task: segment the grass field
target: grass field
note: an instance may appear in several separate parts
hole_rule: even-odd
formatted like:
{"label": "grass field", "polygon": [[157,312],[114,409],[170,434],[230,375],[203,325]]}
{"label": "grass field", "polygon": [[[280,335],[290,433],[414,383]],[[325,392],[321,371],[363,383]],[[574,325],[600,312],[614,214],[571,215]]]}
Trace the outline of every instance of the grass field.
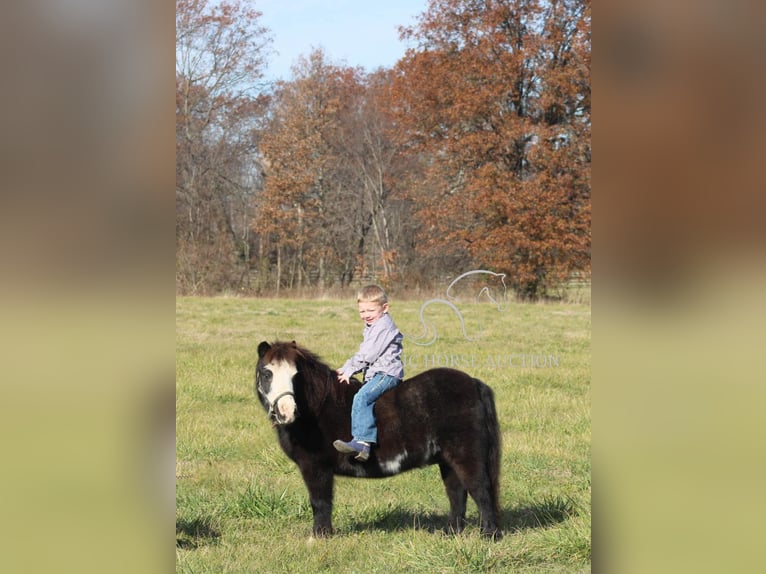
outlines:
{"label": "grass field", "polygon": [[476,506],[469,498],[467,530],[457,538],[440,533],[447,523],[448,504],[437,466],[381,480],[336,479],[333,520],[337,535],[328,539],[311,538],[312,517],[307,494],[296,466],[284,455],[252,389],[257,344],[263,340],[294,340],[319,354],[332,368],[338,366],[359,347],[362,326],[352,294],[348,300],[304,300],[225,298],[177,298],[176,572],[201,573],[437,573],[590,572],[591,558],[590,351],[590,305],[556,303],[534,304],[510,303],[501,310],[488,303],[460,302],[467,335],[475,340],[466,340],[454,311],[445,305],[429,305],[426,316],[437,328],[437,341],[428,347],[414,344],[423,330],[419,318],[422,301],[392,301],[391,313],[404,334],[407,377],[432,366],[456,366],[485,381],[494,389],[503,438],[500,494],[505,538],[495,543],[479,537]]}

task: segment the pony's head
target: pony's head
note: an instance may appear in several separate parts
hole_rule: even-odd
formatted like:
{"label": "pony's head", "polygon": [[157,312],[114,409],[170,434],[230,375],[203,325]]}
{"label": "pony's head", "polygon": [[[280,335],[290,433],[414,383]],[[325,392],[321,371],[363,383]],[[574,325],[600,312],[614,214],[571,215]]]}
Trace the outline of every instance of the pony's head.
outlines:
{"label": "pony's head", "polygon": [[[258,345],[258,360],[255,377],[255,392],[275,425],[286,425],[295,421],[299,415],[318,417],[328,397],[336,404],[345,404],[345,398],[339,390],[336,373],[316,355],[294,342],[276,341],[270,344],[264,341]],[[360,383],[352,379],[355,384],[343,387],[351,390]]]}
{"label": "pony's head", "polygon": [[275,425],[285,425],[294,422],[298,414],[294,384],[294,378],[298,371],[297,366],[297,355],[299,351],[295,342],[291,344],[279,343],[272,345],[264,341],[258,345],[258,360],[255,376],[255,390],[263,405],[267,410],[270,418]]}

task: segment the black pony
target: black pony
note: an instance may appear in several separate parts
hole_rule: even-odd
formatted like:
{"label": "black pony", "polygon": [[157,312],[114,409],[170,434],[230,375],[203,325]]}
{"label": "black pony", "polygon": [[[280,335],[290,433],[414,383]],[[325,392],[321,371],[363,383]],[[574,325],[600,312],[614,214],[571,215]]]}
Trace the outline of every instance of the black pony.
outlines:
{"label": "black pony", "polygon": [[308,491],[314,518],[313,533],[319,537],[331,534],[334,475],[367,478],[385,477],[427,465],[438,464],[450,504],[449,530],[457,533],[464,530],[467,494],[471,495],[479,510],[482,535],[496,539],[500,539],[498,488],[501,439],[492,390],[486,384],[458,370],[446,368],[431,369],[408,379],[378,399],[375,408],[378,431],[378,444],[372,448],[369,461],[357,462],[352,455],[338,453],[332,444],[335,439],[351,439],[350,414],[353,397],[360,387],[359,381],[352,379],[349,385],[339,385],[336,373],[311,352],[291,342],[264,343],[258,346],[259,358],[255,374],[255,391],[275,426],[281,447],[298,466]]}

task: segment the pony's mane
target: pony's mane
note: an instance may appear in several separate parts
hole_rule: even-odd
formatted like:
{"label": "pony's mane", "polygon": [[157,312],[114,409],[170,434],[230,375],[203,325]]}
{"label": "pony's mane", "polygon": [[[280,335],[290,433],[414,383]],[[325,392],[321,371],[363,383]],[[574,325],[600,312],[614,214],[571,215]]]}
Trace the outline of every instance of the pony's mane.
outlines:
{"label": "pony's mane", "polygon": [[304,388],[306,399],[312,410],[318,411],[328,395],[336,402],[340,397],[337,388],[335,373],[319,356],[309,350],[298,345],[294,342],[277,341],[273,343],[264,356],[268,361],[286,361],[295,365],[304,382]]}

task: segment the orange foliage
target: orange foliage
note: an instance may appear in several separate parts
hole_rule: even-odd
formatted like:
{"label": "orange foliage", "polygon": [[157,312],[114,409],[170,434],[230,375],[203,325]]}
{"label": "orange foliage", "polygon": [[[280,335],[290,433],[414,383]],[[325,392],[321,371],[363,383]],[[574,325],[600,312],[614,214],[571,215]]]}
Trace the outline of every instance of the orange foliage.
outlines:
{"label": "orange foliage", "polygon": [[403,30],[403,35],[420,43],[399,64],[396,85],[399,137],[413,143],[429,160],[424,172],[425,185],[414,192],[423,226],[421,249],[426,253],[463,252],[477,265],[507,273],[518,293],[534,298],[575,270],[588,270],[590,257],[590,2],[487,1],[442,0],[433,2],[417,28]]}
{"label": "orange foliage", "polygon": [[345,286],[354,281],[374,280],[404,288],[424,287],[471,269],[483,268],[503,273],[520,296],[537,298],[573,273],[590,271],[590,123],[590,0],[431,0],[415,26],[400,31],[412,46],[394,69],[369,72],[330,63],[321,48],[298,60],[291,79],[253,97],[267,52],[268,34],[256,24],[260,15],[240,0],[177,0],[177,233],[180,276],[197,291],[246,283],[253,274],[258,289]]}

